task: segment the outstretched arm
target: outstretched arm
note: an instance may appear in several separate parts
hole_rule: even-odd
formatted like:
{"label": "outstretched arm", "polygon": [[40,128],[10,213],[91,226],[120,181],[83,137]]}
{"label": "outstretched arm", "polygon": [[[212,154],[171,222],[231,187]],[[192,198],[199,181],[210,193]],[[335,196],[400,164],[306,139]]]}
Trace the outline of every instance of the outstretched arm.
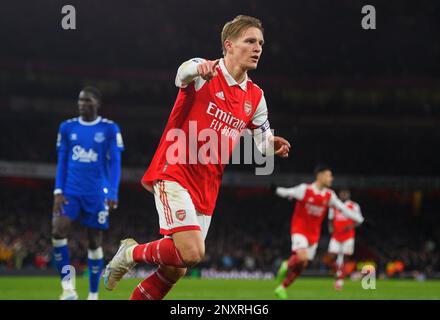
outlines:
{"label": "outstretched arm", "polygon": [[198,90],[202,87],[205,82],[210,80],[217,75],[216,67],[219,63],[219,59],[212,61],[199,58],[193,58],[183,63],[178,69],[175,81],[175,85],[180,88],[184,88],[188,86],[191,82],[196,81],[196,90]]}
{"label": "outstretched arm", "polygon": [[[362,224],[363,223],[358,222],[354,222],[354,223],[350,225],[345,228],[345,231],[349,231],[356,228]],[[355,206],[355,210],[360,213],[361,216],[363,216],[360,208],[359,205],[356,204]]]}
{"label": "outstretched arm", "polygon": [[306,192],[307,186],[306,184],[300,184],[300,185],[290,188],[277,187],[275,191],[275,194],[279,196],[279,197],[286,198],[289,200],[295,199],[298,200],[303,200]]}
{"label": "outstretched arm", "polygon": [[342,214],[347,217],[360,224],[364,221],[364,219],[360,211],[361,210],[352,210],[346,207],[346,205],[333,193],[331,198],[330,201],[330,206],[331,206],[341,211]]}

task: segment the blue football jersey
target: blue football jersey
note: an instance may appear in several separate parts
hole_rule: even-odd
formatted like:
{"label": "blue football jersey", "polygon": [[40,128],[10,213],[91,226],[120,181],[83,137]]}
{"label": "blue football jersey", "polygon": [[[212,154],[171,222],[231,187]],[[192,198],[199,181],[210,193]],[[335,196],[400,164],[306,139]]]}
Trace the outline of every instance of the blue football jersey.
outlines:
{"label": "blue football jersey", "polygon": [[74,118],[63,122],[60,126],[57,139],[58,165],[55,188],[67,194],[76,195],[91,195],[108,194],[110,199],[117,199],[117,195],[120,176],[120,152],[124,149],[123,141],[118,125],[114,122],[104,118],[98,117],[94,122],[86,122],[79,118]]}

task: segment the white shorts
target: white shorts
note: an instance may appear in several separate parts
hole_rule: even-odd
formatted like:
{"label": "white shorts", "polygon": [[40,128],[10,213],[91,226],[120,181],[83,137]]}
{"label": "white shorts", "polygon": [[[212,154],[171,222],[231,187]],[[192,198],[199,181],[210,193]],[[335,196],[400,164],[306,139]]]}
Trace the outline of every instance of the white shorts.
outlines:
{"label": "white shorts", "polygon": [[346,240],[342,242],[340,242],[333,238],[330,239],[329,245],[328,252],[331,253],[337,254],[342,253],[345,255],[353,255],[354,251],[354,247],[355,243],[354,238],[351,238]]}
{"label": "white shorts", "polygon": [[200,230],[204,239],[206,239],[211,220],[211,216],[204,215],[196,211],[195,207],[190,196],[189,192],[178,183],[173,181],[158,180],[154,184],[153,188],[156,207],[159,216],[160,234],[167,236],[180,231],[195,230]]}
{"label": "white shorts", "polygon": [[314,245],[309,245],[309,243],[307,239],[303,234],[295,233],[291,235],[292,245],[292,251],[296,251],[300,249],[307,249],[308,253],[308,260],[313,260],[315,256],[318,244],[318,243],[312,244]]}

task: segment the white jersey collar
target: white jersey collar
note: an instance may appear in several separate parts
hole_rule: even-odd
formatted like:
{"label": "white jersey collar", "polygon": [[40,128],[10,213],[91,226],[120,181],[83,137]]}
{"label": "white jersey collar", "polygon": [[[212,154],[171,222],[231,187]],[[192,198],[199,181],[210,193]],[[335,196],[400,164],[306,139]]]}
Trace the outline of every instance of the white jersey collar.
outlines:
{"label": "white jersey collar", "polygon": [[87,126],[91,126],[95,125],[101,121],[101,116],[98,116],[94,121],[88,122],[83,120],[82,117],[79,117],[78,120],[81,125]]}
{"label": "white jersey collar", "polygon": [[246,91],[247,87],[248,76],[246,72],[246,74],[245,78],[239,85],[237,82],[231,75],[226,68],[225,63],[224,65],[224,60],[225,59],[221,58],[219,64],[219,65],[224,76],[229,86],[231,86],[238,85],[242,90]]}

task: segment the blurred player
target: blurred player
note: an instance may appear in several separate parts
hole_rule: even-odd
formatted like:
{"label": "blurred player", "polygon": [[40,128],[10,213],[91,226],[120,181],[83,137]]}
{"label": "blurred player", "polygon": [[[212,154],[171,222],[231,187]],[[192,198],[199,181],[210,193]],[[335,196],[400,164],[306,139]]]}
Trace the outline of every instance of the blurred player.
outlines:
{"label": "blurred player", "polygon": [[[186,274],[186,267],[193,267],[203,259],[205,251],[205,241],[216,201],[225,165],[224,162],[214,163],[191,162],[191,151],[183,153],[183,160],[171,163],[169,154],[176,142],[168,136],[178,133],[192,140],[203,134],[210,135],[210,141],[222,142],[220,148],[211,149],[211,153],[219,157],[218,152],[226,146],[228,160],[242,130],[247,128],[252,130],[257,147],[266,155],[276,155],[286,158],[290,149],[290,144],[282,138],[273,136],[268,122],[266,102],[262,90],[248,78],[248,71],[256,69],[261,55],[264,41],[262,23],[257,19],[246,16],[237,16],[234,20],[225,24],[221,35],[224,58],[212,61],[197,58],[184,62],[178,69],[175,83],[180,89],[175,103],[157,150],[148,169],[142,179],[143,186],[153,193],[159,217],[160,232],[165,238],[145,244],[139,244],[132,239],[123,240],[118,251],[106,268],[103,279],[107,289],[113,290],[124,274],[138,263],[147,263],[159,266],[157,270],[138,285],[132,294],[130,299],[149,300],[163,299],[177,281]],[[198,149],[206,142],[197,142]],[[186,147],[186,140],[179,145]]]}
{"label": "blurred player", "polygon": [[320,166],[315,169],[316,181],[311,184],[301,184],[295,187],[289,188],[285,188],[279,187],[274,189],[276,195],[290,200],[297,199],[291,222],[292,255],[287,261],[282,263],[277,277],[281,284],[276,288],[275,293],[280,299],[286,299],[288,298],[286,289],[302,272],[306,267],[309,260],[313,260],[316,252],[318,243],[320,236],[322,222],[330,206],[339,209],[341,213],[357,222],[362,223],[363,219],[360,213],[347,208],[330,188],[333,181],[333,175],[331,169],[325,166]]}
{"label": "blurred player", "polygon": [[118,189],[120,180],[121,152],[124,147],[118,124],[97,115],[101,102],[101,95],[97,88],[91,87],[85,87],[79,94],[78,103],[79,117],[64,121],[60,126],[57,140],[58,162],[54,195],[52,235],[55,262],[61,277],[63,290],[60,300],[77,300],[78,296],[72,282],[69,278],[71,274],[68,268],[70,264],[67,240],[71,227],[71,223],[77,219],[87,228],[88,242],[88,261],[90,285],[88,299],[93,300],[98,299],[98,288],[103,266],[102,231],[108,228],[108,220],[109,210],[117,209],[118,199]]}
{"label": "blurred player", "polygon": [[[340,210],[330,208],[328,216],[329,222],[329,230],[331,234],[331,238],[328,249],[331,259],[334,263],[336,273],[335,290],[341,290],[344,282],[344,256],[350,256],[354,254],[355,234],[355,228],[361,224],[343,215]],[[351,194],[349,190],[344,189],[339,191],[339,197],[346,207],[351,210],[361,213],[360,207],[357,203],[350,200]]]}

